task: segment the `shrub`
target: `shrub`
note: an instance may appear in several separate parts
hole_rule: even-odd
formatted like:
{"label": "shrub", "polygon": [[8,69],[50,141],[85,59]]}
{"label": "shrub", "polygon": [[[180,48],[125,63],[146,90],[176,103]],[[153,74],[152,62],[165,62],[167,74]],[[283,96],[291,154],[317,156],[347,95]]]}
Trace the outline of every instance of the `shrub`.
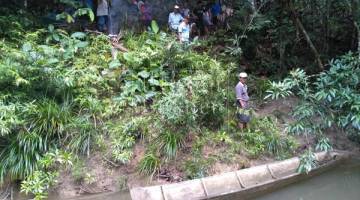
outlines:
{"label": "shrub", "polygon": [[160,160],[157,156],[152,153],[147,153],[141,160],[138,166],[138,171],[142,174],[146,175],[150,175],[153,176],[160,168]]}
{"label": "shrub", "polygon": [[57,181],[59,166],[63,165],[66,166],[72,166],[72,155],[68,153],[57,150],[55,150],[45,154],[38,162],[39,169],[33,172],[22,181],[21,186],[21,191],[28,195],[29,193],[34,194],[36,200],[46,199],[48,195],[48,191],[50,187],[57,183]]}
{"label": "shrub", "polygon": [[183,170],[186,176],[186,178],[191,179],[202,178],[208,175],[208,171],[211,166],[215,161],[214,159],[210,158],[206,159],[199,157],[193,157],[195,158],[185,161],[185,162],[182,167]]}
{"label": "shrub", "polygon": [[162,133],[155,139],[155,143],[160,151],[168,158],[171,159],[176,157],[178,149],[179,149],[183,146],[184,140],[184,135],[180,133],[173,133],[168,131]]}
{"label": "shrub", "polygon": [[188,97],[188,91],[186,87],[181,83],[179,82],[172,85],[171,90],[160,99],[157,103],[156,108],[157,106],[157,111],[159,115],[161,123],[166,127],[172,128],[170,130],[186,132],[195,126],[196,119],[197,115],[197,110],[194,104]]}
{"label": "shrub", "polygon": [[300,164],[298,170],[299,173],[304,173],[308,174],[311,170],[317,167],[317,163],[315,154],[310,150],[312,149],[309,149],[305,151],[303,155],[300,156]]}
{"label": "shrub", "polygon": [[289,153],[292,153],[296,146],[294,139],[290,136],[281,135],[276,123],[269,117],[264,117],[260,118],[253,118],[250,123],[250,128],[247,132],[240,134],[241,141],[245,143],[245,149],[249,152],[251,156],[256,157],[262,153],[267,152],[279,158],[287,157]]}
{"label": "shrub", "polygon": [[27,112],[27,119],[29,128],[36,132],[45,136],[44,138],[51,141],[55,136],[59,138],[65,133],[67,124],[71,122],[72,117],[70,108],[66,105],[61,106],[52,100],[44,100],[33,107],[28,107],[30,108]]}
{"label": "shrub", "polygon": [[111,142],[112,156],[113,160],[117,162],[122,162],[120,163],[125,164],[129,163],[132,157],[133,153],[131,148],[132,148],[135,143],[135,141],[134,137],[124,135],[122,136],[114,137]]}
{"label": "shrub", "polygon": [[3,147],[0,151],[0,163],[1,161],[0,170],[0,184],[6,176],[10,176],[13,179],[22,179],[26,177],[31,174],[38,169],[37,163],[41,158],[43,153],[49,150],[50,144],[41,135],[34,132],[21,132],[17,135],[13,135],[9,137],[4,140],[0,140],[3,146]]}
{"label": "shrub", "polygon": [[[293,115],[296,121],[287,127],[287,132],[292,133],[310,135],[314,135],[323,144],[318,144],[318,149],[328,149],[329,142],[323,139],[325,137],[323,133],[325,129],[329,128],[335,125],[339,126],[344,129],[346,133],[360,132],[360,108],[359,104],[360,100],[360,95],[358,86],[360,78],[360,63],[358,57],[351,54],[347,54],[339,59],[331,61],[329,70],[313,76],[306,75],[305,71],[297,69],[291,72],[289,77],[277,83],[272,83],[268,97],[276,98],[289,96],[293,94],[299,97],[301,100],[299,105],[294,108]],[[313,78],[314,82],[310,82]]]}

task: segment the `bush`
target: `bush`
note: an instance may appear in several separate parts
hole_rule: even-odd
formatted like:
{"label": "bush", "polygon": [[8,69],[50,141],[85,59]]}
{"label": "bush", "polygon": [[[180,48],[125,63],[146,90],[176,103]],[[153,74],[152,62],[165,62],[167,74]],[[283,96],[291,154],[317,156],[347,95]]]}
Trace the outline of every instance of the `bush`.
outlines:
{"label": "bush", "polygon": [[0,163],[1,161],[0,170],[0,182],[1,184],[8,175],[12,179],[21,179],[25,178],[32,173],[38,169],[38,162],[41,158],[44,153],[49,150],[50,144],[45,140],[43,136],[34,132],[21,132],[17,135],[12,135],[8,137],[4,140],[0,140],[0,141],[4,147],[0,150]]}
{"label": "bush", "polygon": [[46,199],[48,195],[48,191],[50,187],[57,183],[57,178],[59,174],[58,171],[61,165],[68,166],[72,166],[72,155],[68,153],[57,150],[55,150],[45,154],[37,163],[39,169],[33,172],[22,181],[21,186],[21,192],[28,194],[30,193],[34,195],[36,200]]}
{"label": "bush", "polygon": [[160,119],[161,123],[166,127],[170,128],[170,130],[179,131],[185,133],[189,130],[195,126],[197,114],[197,109],[194,103],[189,99],[188,94],[189,96],[188,89],[180,82],[176,82],[178,83],[173,84],[170,91],[166,94],[158,101],[156,106]]}
{"label": "bush", "polygon": [[178,150],[183,146],[184,142],[184,135],[180,133],[164,132],[163,132],[155,139],[155,143],[158,148],[167,158],[171,159],[176,157],[177,153]]}
{"label": "bush", "polygon": [[246,149],[250,155],[254,157],[258,157],[262,153],[267,152],[275,156],[280,159],[286,157],[293,152],[296,147],[295,140],[291,136],[287,136],[281,135],[276,123],[269,117],[264,117],[260,118],[254,118],[251,122],[249,126],[250,127],[248,131],[240,134],[240,139],[245,145]]}
{"label": "bush", "polygon": [[[325,139],[324,130],[335,125],[340,126],[345,132],[350,133],[356,132],[360,134],[360,91],[358,86],[360,79],[360,61],[356,55],[349,54],[330,62],[330,69],[314,76],[309,76],[302,70],[295,70],[290,73],[291,76],[278,83],[272,83],[269,96],[273,98],[284,97],[294,94],[301,99],[300,104],[294,109],[293,114],[295,121],[287,127],[287,132],[298,134],[313,135],[317,137],[318,141],[324,143],[317,145],[319,149],[329,149],[327,139]],[[314,82],[310,82],[313,78]]]}
{"label": "bush", "polygon": [[157,156],[152,153],[147,153],[141,160],[138,166],[138,170],[141,174],[153,176],[160,168],[160,160]]}

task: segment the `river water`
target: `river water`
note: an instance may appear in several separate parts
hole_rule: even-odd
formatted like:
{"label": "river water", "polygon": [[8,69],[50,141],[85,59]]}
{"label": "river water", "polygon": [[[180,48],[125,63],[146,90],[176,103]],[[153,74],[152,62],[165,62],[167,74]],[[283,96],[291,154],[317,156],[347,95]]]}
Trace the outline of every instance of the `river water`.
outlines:
{"label": "river water", "polygon": [[360,163],[358,160],[357,162],[345,163],[339,167],[333,170],[324,173],[318,176],[313,177],[313,178],[296,183],[275,191],[274,191],[256,199],[257,200],[360,200]]}

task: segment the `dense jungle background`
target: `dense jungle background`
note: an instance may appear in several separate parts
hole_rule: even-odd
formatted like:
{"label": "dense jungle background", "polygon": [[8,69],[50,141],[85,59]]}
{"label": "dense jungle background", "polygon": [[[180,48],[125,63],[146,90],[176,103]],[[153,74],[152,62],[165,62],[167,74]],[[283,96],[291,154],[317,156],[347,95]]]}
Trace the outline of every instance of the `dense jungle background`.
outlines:
{"label": "dense jungle background", "polygon": [[[119,32],[116,43],[112,42],[107,34],[96,31],[96,14],[81,1],[69,0],[0,0],[0,174],[1,198],[10,198],[10,188],[18,188],[22,194],[44,199],[53,194],[66,198],[87,194],[122,190],[130,187],[176,182],[249,167],[260,164],[296,156],[301,158],[300,172],[308,173],[316,164],[313,152],[337,149],[359,153],[360,141],[360,13],[358,0],[227,0],[222,2],[232,11],[226,17],[226,26],[214,29],[205,37],[201,37],[188,45],[180,44],[166,26],[167,17],[176,1],[152,0],[147,1],[153,8],[153,21],[149,27],[140,27],[138,11],[130,9],[133,1],[112,0],[124,6],[119,11]],[[237,124],[234,88],[238,81],[237,74],[245,70],[250,76],[248,82],[252,119],[246,131],[238,129]],[[190,10],[196,8],[196,2],[187,1]]]}

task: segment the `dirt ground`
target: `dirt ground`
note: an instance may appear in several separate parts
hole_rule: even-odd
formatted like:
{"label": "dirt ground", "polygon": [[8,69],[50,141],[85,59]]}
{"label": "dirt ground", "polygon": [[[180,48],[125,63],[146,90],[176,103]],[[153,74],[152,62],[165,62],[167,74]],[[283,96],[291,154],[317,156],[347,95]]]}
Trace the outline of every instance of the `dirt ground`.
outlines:
{"label": "dirt ground", "polygon": [[[184,180],[184,175],[178,167],[176,163],[189,156],[186,148],[178,154],[177,159],[167,166],[162,166],[161,174],[154,176],[152,180],[147,177],[142,176],[137,173],[136,167],[145,152],[144,144],[139,143],[134,146],[134,157],[129,165],[115,166],[109,161],[105,159],[98,153],[93,154],[87,159],[86,166],[90,173],[94,175],[95,179],[94,183],[87,185],[76,183],[70,172],[71,171],[62,171],[58,185],[53,193],[64,198],[74,197],[86,194],[92,194],[97,193],[118,191],[123,188],[124,184],[129,188],[170,183]],[[269,102],[259,106],[256,110],[257,115],[262,116],[272,116],[277,118],[280,128],[283,129],[285,125],[293,120],[290,115],[291,109],[297,103],[297,99],[293,98]],[[212,175],[237,170],[267,163],[272,162],[276,159],[264,156],[256,159],[248,159],[245,154],[236,154],[235,162],[229,163],[218,160],[214,163],[209,171],[209,175]],[[357,153],[360,152],[359,146],[348,139],[345,134],[339,134],[340,130],[330,129],[326,132],[333,145],[334,149],[350,151]],[[205,157],[212,155],[222,154],[222,147],[216,148],[210,146],[204,146],[203,152]],[[305,148],[307,143],[303,137],[296,137],[299,147],[295,152],[299,153]]]}

